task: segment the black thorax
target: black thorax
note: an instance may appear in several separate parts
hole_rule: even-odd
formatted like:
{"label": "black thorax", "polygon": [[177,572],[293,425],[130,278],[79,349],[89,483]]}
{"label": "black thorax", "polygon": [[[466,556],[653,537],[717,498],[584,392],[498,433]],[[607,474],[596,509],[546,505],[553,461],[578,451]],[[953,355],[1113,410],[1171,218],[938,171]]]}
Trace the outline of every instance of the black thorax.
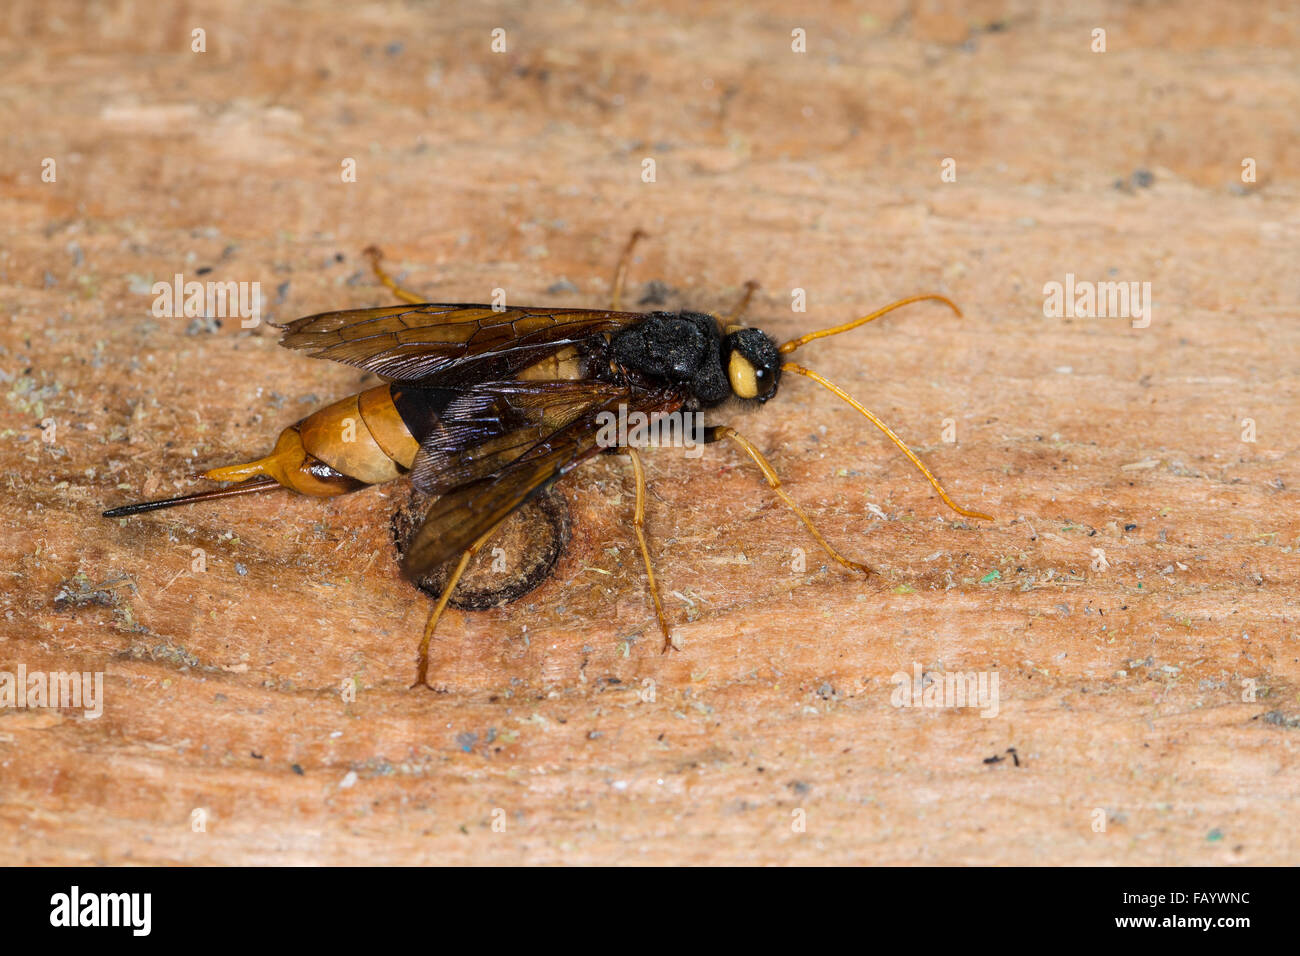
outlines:
{"label": "black thorax", "polygon": [[[683,311],[679,313],[663,312],[648,313],[643,320],[612,335],[608,348],[609,359],[632,384],[647,388],[684,390],[704,408],[718,405],[730,396],[731,391],[721,358],[721,336],[714,318],[705,314]],[[607,367],[594,370],[601,378],[618,374]]]}

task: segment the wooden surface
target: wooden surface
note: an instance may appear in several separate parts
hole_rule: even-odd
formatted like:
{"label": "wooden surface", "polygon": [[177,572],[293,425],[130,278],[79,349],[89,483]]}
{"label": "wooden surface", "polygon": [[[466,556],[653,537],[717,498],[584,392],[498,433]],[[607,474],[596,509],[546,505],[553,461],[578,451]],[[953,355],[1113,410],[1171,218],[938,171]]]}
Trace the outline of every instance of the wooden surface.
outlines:
{"label": "wooden surface", "polygon": [[[654,863],[1294,864],[1300,731],[1297,476],[1297,198],[1300,17],[1286,3],[1196,4],[873,3],[808,12],[772,2],[730,10],[696,2],[532,6],[235,2],[215,4],[17,2],[1,11],[0,174],[0,451],[1,669],[103,671],[104,715],[31,709],[0,712],[0,842],[7,863]],[[563,485],[574,514],[574,539],[552,578],[518,605],[481,614],[448,613],[432,658],[439,692],[407,691],[427,603],[399,578],[387,527],[396,487],[339,499],[247,498],[110,522],[103,507],[198,489],[192,471],[265,453],[282,427],[364,382],[357,372],[278,349],[274,330],[151,316],[150,284],[173,276],[261,282],[271,320],[390,301],[366,276],[360,250],[378,241],[407,282],[435,301],[487,301],[501,287],[514,304],[605,305],[616,251],[636,225],[652,233],[631,269],[635,299],[662,280],[672,306],[724,310],[750,277],[763,283],[748,318],[780,338],[844,321],[905,294],[942,290],[962,304],[964,319],[924,304],[797,353],[892,424],[965,505],[991,511],[993,523],[958,518],[871,426],[813,383],[789,377],[770,406],[731,419],[762,448],[828,537],[878,572],[864,583],[829,564],[736,450],[650,452],[648,531],[682,651],[663,657],[630,530],[631,474],[623,457],[589,463]],[[1043,285],[1066,277],[1152,283],[1153,320],[1043,317]],[[892,707],[890,676],[919,665],[926,673],[997,672],[1000,713]],[[190,53],[192,28],[206,28],[207,53]],[[41,182],[42,158],[57,160],[57,183]],[[494,27],[506,29],[507,53],[489,51]],[[1107,30],[1107,53],[1090,52],[1094,28]],[[791,52],[793,29],[807,30],[807,53]]]}

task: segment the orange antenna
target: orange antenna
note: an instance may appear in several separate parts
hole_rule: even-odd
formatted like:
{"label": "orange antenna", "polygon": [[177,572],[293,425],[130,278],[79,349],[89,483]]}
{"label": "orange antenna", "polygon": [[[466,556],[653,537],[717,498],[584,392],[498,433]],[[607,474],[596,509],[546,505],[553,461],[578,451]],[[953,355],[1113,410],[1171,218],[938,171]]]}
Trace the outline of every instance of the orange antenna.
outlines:
{"label": "orange antenna", "polygon": [[939,294],[924,294],[901,299],[870,314],[842,325],[809,333],[783,344],[779,348],[780,354],[787,354],[814,340],[852,330],[903,306],[920,301],[933,300],[942,302],[950,307],[958,317],[962,316],[960,309],[948,298]]}
{"label": "orange antenna", "polygon": [[[992,517],[983,513],[964,509],[954,503],[941,486],[937,479],[921,460],[911,451],[891,428],[842,389],[818,373],[794,363],[787,362],[782,364],[782,370],[797,373],[813,380],[827,389],[852,406],[888,436],[889,438],[927,479],[942,499],[951,509],[964,516],[992,521]],[[860,324],[875,317],[874,315],[849,325]],[[889,308],[896,307],[911,300],[904,300]],[[844,328],[823,333],[813,334],[831,334]]]}

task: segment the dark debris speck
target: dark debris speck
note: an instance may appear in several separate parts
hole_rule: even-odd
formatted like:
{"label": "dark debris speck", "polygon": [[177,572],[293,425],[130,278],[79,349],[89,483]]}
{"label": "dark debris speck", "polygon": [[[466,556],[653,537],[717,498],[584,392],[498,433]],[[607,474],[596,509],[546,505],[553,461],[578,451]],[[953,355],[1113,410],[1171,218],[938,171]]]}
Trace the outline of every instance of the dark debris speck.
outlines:
{"label": "dark debris speck", "polygon": [[1290,715],[1286,715],[1280,710],[1274,710],[1258,716],[1253,719],[1259,719],[1271,725],[1284,727],[1292,729],[1300,728],[1300,716]]}

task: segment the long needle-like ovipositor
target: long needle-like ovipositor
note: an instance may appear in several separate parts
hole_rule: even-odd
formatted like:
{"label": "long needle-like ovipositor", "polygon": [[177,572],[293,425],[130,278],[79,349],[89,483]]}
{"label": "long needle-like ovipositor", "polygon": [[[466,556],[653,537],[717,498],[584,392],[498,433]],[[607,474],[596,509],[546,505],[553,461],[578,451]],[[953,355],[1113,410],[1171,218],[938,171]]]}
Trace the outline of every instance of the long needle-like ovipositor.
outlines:
{"label": "long needle-like ovipositor", "polygon": [[112,518],[119,518],[206,500],[211,500],[264,491],[283,486],[271,478],[257,478],[230,487],[218,489],[167,499],[137,503],[102,512],[103,517]]}

